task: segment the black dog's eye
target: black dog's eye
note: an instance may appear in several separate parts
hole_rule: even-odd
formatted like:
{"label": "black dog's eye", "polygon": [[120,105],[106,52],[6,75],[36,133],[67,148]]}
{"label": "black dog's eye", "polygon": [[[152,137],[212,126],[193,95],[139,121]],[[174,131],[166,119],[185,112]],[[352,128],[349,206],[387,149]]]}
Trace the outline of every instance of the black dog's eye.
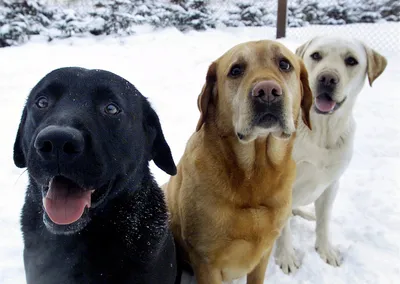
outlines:
{"label": "black dog's eye", "polygon": [[345,59],[345,64],[348,66],[354,66],[358,64],[358,62],[354,57],[350,56]]}
{"label": "black dog's eye", "polygon": [[292,67],[290,63],[287,59],[281,59],[279,62],[279,68],[283,71],[287,71],[291,70]]}
{"label": "black dog's eye", "polygon": [[310,55],[310,56],[313,60],[318,61],[322,59],[322,57],[320,53],[319,52],[315,52]]}
{"label": "black dog's eye", "polygon": [[47,108],[49,103],[47,98],[45,97],[39,97],[36,102],[36,106],[39,108]]}
{"label": "black dog's eye", "polygon": [[233,78],[236,78],[240,76],[244,73],[244,66],[243,66],[239,64],[234,64],[236,65],[233,65],[229,72],[229,76]]}
{"label": "black dog's eye", "polygon": [[120,111],[120,110],[117,105],[116,105],[112,103],[111,103],[107,105],[104,110],[105,112],[106,113],[110,115],[115,115],[119,113]]}

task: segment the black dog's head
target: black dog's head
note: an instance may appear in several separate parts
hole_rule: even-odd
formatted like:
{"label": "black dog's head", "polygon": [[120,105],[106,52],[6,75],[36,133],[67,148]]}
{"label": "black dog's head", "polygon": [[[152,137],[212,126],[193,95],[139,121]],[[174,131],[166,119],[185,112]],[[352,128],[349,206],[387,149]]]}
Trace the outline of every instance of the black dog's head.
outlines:
{"label": "black dog's head", "polygon": [[21,168],[28,167],[31,183],[41,192],[36,192],[38,201],[43,203],[43,219],[48,229],[54,233],[69,234],[81,230],[90,221],[90,213],[105,204],[108,199],[115,196],[125,188],[127,184],[139,179],[148,171],[148,162],[152,159],[158,167],[171,175],[176,174],[176,168],[169,147],[164,138],[158,117],[148,102],[132,84],[111,72],[71,67],[54,70],[43,78],[32,90],[27,100],[22,116],[14,147],[14,163]]}

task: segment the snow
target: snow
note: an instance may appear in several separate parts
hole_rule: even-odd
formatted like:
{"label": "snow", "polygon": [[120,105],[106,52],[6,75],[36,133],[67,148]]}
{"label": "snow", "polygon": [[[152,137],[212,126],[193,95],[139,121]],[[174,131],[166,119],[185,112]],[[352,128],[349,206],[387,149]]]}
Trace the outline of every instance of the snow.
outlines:
{"label": "snow", "polygon": [[[19,221],[27,180],[27,172],[15,167],[12,160],[12,148],[24,101],[30,90],[40,78],[53,69],[63,66],[76,66],[107,69],[120,75],[131,81],[144,95],[149,97],[160,117],[166,138],[172,150],[175,161],[179,161],[188,138],[194,130],[199,116],[196,101],[204,81],[208,65],[233,45],[244,41],[267,38],[273,39],[275,29],[257,28],[230,28],[196,32],[182,33],[173,28],[154,32],[150,26],[136,29],[137,35],[123,38],[105,37],[76,38],[46,42],[39,38],[35,38],[23,46],[0,49],[0,96],[5,107],[0,115],[3,136],[0,151],[1,164],[0,181],[0,283],[5,284],[25,283],[22,253],[23,247]],[[337,244],[344,257],[344,264],[339,268],[333,268],[323,262],[314,250],[315,235],[314,230],[315,223],[296,217],[291,221],[294,238],[294,245],[302,261],[302,266],[296,274],[288,276],[283,274],[271,258],[268,269],[265,283],[353,283],[400,283],[400,126],[399,97],[400,81],[400,52],[394,48],[380,45],[386,38],[399,36],[386,26],[379,24],[370,25],[364,24],[355,28],[363,34],[370,35],[367,42],[388,57],[389,64],[382,76],[375,82],[372,88],[367,85],[358,99],[355,114],[358,125],[355,144],[355,155],[349,168],[342,179],[339,193],[335,203],[331,227],[333,244]],[[293,50],[312,36],[321,33],[321,28],[296,28],[296,33],[289,30],[289,38],[281,41]],[[152,170],[160,185],[168,180],[167,175],[153,165]],[[350,31],[355,27],[345,26],[337,33],[343,33],[343,28]],[[372,28],[380,33],[371,33]]]}

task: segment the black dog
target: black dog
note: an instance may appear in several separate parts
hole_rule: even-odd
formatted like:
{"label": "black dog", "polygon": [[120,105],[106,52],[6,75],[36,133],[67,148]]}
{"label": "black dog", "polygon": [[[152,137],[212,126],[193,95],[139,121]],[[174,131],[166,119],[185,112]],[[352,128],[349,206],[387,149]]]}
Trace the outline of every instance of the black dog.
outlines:
{"label": "black dog", "polygon": [[176,260],[174,242],[167,225],[167,213],[163,194],[150,173],[148,161],[153,160],[155,164],[170,175],[176,174],[176,168],[169,147],[164,138],[158,117],[148,102],[132,84],[111,72],[78,68],[62,68],[53,71],[44,77],[31,91],[24,108],[14,147],[14,163],[21,168],[27,167],[30,180],[22,213],[22,228],[24,240],[24,260],[27,283],[48,284],[130,283],[145,284],[173,284],[176,276]]}

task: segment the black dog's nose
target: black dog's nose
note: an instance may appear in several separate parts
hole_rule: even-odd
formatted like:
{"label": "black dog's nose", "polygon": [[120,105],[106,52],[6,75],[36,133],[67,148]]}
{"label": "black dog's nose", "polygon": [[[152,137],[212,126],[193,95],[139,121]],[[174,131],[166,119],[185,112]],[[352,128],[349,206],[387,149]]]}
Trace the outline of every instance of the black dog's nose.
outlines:
{"label": "black dog's nose", "polygon": [[252,97],[262,102],[263,103],[271,103],[280,100],[283,93],[282,89],[279,84],[272,80],[265,80],[267,81],[262,81],[257,83],[254,87],[252,91]]}
{"label": "black dog's nose", "polygon": [[339,76],[332,72],[323,72],[317,76],[317,79],[320,84],[327,87],[335,87],[339,82]]}
{"label": "black dog's nose", "polygon": [[84,140],[83,136],[79,130],[69,127],[53,126],[53,125],[45,128],[39,132],[34,143],[35,150],[45,159],[50,160],[55,158],[66,161],[74,158],[78,156],[83,152],[84,146]]}

